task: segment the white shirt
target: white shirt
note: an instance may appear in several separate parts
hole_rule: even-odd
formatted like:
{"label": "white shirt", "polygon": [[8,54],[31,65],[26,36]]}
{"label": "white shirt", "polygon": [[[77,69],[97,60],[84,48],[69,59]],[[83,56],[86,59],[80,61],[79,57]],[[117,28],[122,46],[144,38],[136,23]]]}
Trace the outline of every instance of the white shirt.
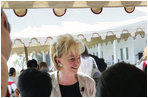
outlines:
{"label": "white shirt", "polygon": [[81,63],[79,68],[78,71],[79,72],[86,74],[91,77],[93,78],[92,74],[93,72],[92,73],[93,69],[93,63],[94,65],[99,72],[100,74],[100,71],[99,71],[96,63],[94,59],[95,58],[93,58],[89,56],[84,58],[82,56],[81,59]]}
{"label": "white shirt", "polygon": [[15,82],[11,79],[9,77],[8,82],[8,90],[11,97],[12,97],[12,89],[14,93],[16,89],[17,88]]}

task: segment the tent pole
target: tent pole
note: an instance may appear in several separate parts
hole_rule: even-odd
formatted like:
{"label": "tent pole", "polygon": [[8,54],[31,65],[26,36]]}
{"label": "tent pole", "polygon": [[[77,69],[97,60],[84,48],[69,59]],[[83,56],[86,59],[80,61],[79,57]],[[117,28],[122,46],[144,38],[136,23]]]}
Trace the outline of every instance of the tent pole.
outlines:
{"label": "tent pole", "polygon": [[26,46],[24,46],[25,54],[26,61],[26,65],[27,65],[28,59],[28,50]]}

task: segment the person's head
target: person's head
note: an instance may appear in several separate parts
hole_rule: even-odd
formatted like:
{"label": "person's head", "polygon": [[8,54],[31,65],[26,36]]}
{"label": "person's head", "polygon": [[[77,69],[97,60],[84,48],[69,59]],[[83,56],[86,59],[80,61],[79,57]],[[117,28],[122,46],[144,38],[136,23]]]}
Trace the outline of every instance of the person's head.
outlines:
{"label": "person's head", "polygon": [[53,43],[51,46],[51,57],[55,67],[57,70],[61,70],[65,72],[76,73],[78,69],[81,62],[80,60],[80,56],[82,52],[83,52],[85,48],[83,43],[79,40],[75,38],[72,35],[68,34],[64,34],[66,35],[61,35],[57,37],[57,38]]}
{"label": "person's head", "polygon": [[9,70],[9,76],[11,76],[15,77],[16,76],[16,72],[15,68],[11,67]]}
{"label": "person's head", "polygon": [[85,50],[82,54],[83,59],[84,58],[89,56],[89,54],[86,46],[85,45]]}
{"label": "person's head", "polygon": [[33,68],[28,69],[24,70],[22,74],[21,73],[18,79],[18,89],[20,93],[20,96],[23,97],[49,97],[51,93],[52,87],[50,75],[48,73],[41,71],[38,70]]}
{"label": "person's head", "polygon": [[2,9],[1,11],[1,54],[6,58],[4,59],[8,60],[10,55],[12,44],[10,37],[10,25],[4,12],[3,11]]}
{"label": "person's head", "polygon": [[48,68],[47,64],[45,63],[47,62],[40,62],[39,67],[39,69],[44,71],[45,69],[45,72]]}
{"label": "person's head", "polygon": [[145,47],[144,50],[143,55],[144,59],[147,59],[147,47]]}
{"label": "person's head", "polygon": [[118,63],[110,67],[105,71],[103,72],[98,84],[99,84],[97,88],[99,93],[97,94],[100,94],[96,96],[100,97],[98,96],[105,97],[137,97],[147,96],[147,76],[144,72],[137,68],[133,65],[121,62],[122,63]]}
{"label": "person's head", "polygon": [[36,60],[34,59],[30,60],[27,62],[27,68],[38,68],[38,65]]}

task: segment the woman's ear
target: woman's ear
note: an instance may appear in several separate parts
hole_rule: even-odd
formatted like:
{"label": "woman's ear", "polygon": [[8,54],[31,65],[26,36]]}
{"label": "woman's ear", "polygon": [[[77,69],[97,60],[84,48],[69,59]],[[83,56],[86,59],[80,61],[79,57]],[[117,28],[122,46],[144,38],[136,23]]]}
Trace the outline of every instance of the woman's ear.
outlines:
{"label": "woman's ear", "polygon": [[60,58],[57,58],[56,56],[56,63],[59,65],[61,63]]}

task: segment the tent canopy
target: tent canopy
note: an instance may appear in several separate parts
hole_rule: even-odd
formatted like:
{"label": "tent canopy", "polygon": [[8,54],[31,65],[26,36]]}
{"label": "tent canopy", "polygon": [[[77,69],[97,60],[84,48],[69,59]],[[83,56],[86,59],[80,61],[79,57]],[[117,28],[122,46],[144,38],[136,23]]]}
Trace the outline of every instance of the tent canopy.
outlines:
{"label": "tent canopy", "polygon": [[92,8],[96,7],[94,8],[101,7],[126,7],[141,6],[147,6],[147,2],[145,1],[3,1],[1,2],[2,8],[7,9],[21,9],[36,8]]}
{"label": "tent canopy", "polygon": [[[15,14],[7,13],[7,10],[6,12],[8,19],[12,25],[12,31],[11,35],[13,44],[14,46],[14,50],[21,51],[20,47],[33,47],[40,46],[44,47],[44,44],[46,48],[36,48],[36,51],[45,51],[49,49],[49,45],[52,40],[53,40],[55,36],[57,36],[61,34],[69,33],[83,40],[87,46],[91,47],[91,46],[96,44],[101,43],[101,44],[105,42],[108,43],[109,41],[114,42],[112,41],[118,39],[118,43],[123,37],[126,41],[128,39],[127,38],[131,36],[134,40],[137,34],[140,34],[143,38],[147,31],[147,18],[146,13],[143,12],[135,9],[138,7],[146,7],[148,2],[144,1],[2,1],[1,4],[2,8],[6,9],[10,9],[13,13],[12,9],[14,9]],[[48,21],[52,23],[45,26],[41,26],[42,22],[38,21],[39,20],[35,18],[40,16],[37,10],[39,10],[49,14],[48,18],[44,17],[41,19],[45,18],[45,20],[50,20]],[[34,22],[34,26],[30,25],[30,27],[25,27],[26,20],[29,16],[33,21]],[[63,17],[53,18],[54,16],[50,15],[49,11],[46,10],[49,8],[53,8],[54,15],[61,16]],[[60,20],[64,23],[61,23],[57,26],[50,24],[59,22],[59,20]],[[18,15],[25,15],[25,16],[18,19],[18,17],[13,18],[16,13],[16,15],[20,16]],[[29,49],[29,52],[31,52],[35,49]],[[73,19],[78,20],[76,21],[70,20],[70,18]],[[69,20],[72,21],[71,25],[69,24]],[[125,11],[130,12],[130,11],[133,13],[126,13]],[[19,26],[24,25],[23,29]],[[90,11],[94,12],[92,13],[88,12]],[[16,53],[13,50],[12,53]],[[38,9],[40,8],[45,8],[43,9]],[[94,13],[99,13],[97,14],[92,14]],[[37,25],[41,27],[36,27]],[[23,30],[18,30],[21,28]],[[64,20],[67,22],[63,22]],[[14,30],[17,29],[18,31]],[[54,22],[51,21],[54,20]],[[58,19],[56,20],[53,19]],[[11,20],[16,20],[14,21]],[[24,23],[22,24],[19,23]]]}

